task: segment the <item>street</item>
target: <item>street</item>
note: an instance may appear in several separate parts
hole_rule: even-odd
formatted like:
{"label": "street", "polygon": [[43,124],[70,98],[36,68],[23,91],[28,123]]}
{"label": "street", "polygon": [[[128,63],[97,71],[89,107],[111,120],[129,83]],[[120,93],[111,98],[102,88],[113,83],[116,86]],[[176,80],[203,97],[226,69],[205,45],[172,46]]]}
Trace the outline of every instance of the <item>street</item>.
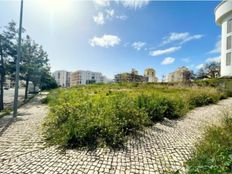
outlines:
{"label": "street", "polygon": [[[4,102],[5,106],[12,106],[14,99],[14,88],[11,88],[7,90],[4,90]],[[19,99],[20,101],[24,99],[25,88],[20,88],[19,91]]]}

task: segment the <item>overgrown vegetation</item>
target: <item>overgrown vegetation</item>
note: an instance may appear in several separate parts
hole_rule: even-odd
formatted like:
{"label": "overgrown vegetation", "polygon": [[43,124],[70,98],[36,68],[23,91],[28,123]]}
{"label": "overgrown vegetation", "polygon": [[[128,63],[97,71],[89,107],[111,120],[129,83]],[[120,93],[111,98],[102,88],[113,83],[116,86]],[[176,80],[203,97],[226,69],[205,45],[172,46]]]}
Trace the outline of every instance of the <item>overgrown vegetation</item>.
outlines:
{"label": "overgrown vegetation", "polygon": [[155,122],[161,121],[165,118],[172,119],[182,117],[190,110],[200,106],[216,103],[222,98],[228,97],[228,95],[223,92],[211,87],[181,87],[153,84],[126,83],[128,84],[95,85],[81,86],[69,89],[60,89],[52,91],[44,103],[48,102],[50,106],[50,113],[46,118],[44,124],[44,134],[48,143],[54,145],[60,145],[64,147],[81,147],[85,146],[90,147],[103,146],[118,147],[122,146],[127,136],[146,126],[150,125]]}
{"label": "overgrown vegetation", "polygon": [[232,116],[227,114],[226,115],[224,121],[223,119],[223,124],[220,126],[215,126],[209,127],[207,131],[206,132],[205,138],[197,145],[195,154],[194,155],[192,159],[191,159],[187,162],[188,168],[188,173],[191,174],[227,174],[232,173],[232,120]]}

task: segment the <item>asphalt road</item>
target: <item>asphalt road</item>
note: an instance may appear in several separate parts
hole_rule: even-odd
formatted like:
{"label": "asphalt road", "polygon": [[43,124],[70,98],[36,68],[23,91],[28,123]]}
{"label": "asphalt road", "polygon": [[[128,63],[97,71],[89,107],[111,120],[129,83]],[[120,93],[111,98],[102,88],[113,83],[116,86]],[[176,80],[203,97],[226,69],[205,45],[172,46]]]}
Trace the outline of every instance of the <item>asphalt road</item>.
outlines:
{"label": "asphalt road", "polygon": [[[14,90],[15,92],[14,88],[11,88],[7,90],[4,90],[4,104],[7,105],[12,105],[12,104],[14,100]],[[19,91],[19,100],[23,100],[25,91],[25,88],[20,88]]]}

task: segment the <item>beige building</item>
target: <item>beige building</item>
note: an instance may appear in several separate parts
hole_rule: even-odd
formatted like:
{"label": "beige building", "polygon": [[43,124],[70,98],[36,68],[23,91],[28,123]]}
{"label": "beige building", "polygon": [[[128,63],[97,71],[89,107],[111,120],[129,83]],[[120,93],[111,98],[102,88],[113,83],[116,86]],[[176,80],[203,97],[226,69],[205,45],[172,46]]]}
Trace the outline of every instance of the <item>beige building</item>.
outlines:
{"label": "beige building", "polygon": [[152,68],[148,68],[146,70],[145,68],[144,74],[144,78],[145,76],[147,78],[147,82],[158,82],[158,78],[156,77],[156,73],[154,69]]}
{"label": "beige building", "polygon": [[137,70],[133,68],[131,71],[132,72],[128,72],[117,74],[115,75],[114,82],[118,83],[129,82],[145,82],[147,81],[145,77],[141,75],[139,75]]}
{"label": "beige building", "polygon": [[167,75],[169,76],[165,77],[167,78],[166,81],[169,82],[181,82],[185,80],[185,76],[186,72],[189,72],[188,68],[184,67],[181,67],[179,68],[175,71]]}
{"label": "beige building", "polygon": [[73,86],[79,85],[83,85],[97,83],[103,83],[104,81],[104,76],[99,72],[95,72],[79,70],[71,73],[70,84],[71,88]]}
{"label": "beige building", "polygon": [[138,75],[138,71],[136,69],[132,68],[131,73],[131,74]]}

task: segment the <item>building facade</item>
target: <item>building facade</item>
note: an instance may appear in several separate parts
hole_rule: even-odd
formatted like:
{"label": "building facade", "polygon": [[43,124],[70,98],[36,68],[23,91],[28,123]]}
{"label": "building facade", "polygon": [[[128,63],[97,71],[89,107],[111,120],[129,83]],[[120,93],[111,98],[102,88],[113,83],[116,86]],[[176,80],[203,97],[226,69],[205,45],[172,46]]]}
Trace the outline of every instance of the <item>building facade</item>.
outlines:
{"label": "building facade", "polygon": [[182,82],[186,79],[185,75],[188,71],[189,72],[188,68],[184,67],[181,67],[179,68],[175,71],[171,73],[170,73],[167,75],[166,80],[168,82]]}
{"label": "building facade", "polygon": [[134,69],[131,69],[133,70],[129,73],[124,73],[116,74],[114,80],[114,82],[118,83],[125,82],[145,82],[147,81],[147,77],[141,76],[143,75],[138,75],[138,71]]}
{"label": "building facade", "polygon": [[144,78],[145,76],[147,78],[147,82],[158,82],[158,78],[156,77],[156,73],[154,69],[152,68],[148,68],[146,70],[145,68],[144,74]]}
{"label": "building facade", "polygon": [[97,83],[103,83],[104,81],[104,77],[100,72],[96,72],[88,71],[79,70],[71,73],[70,84],[71,88],[73,86],[79,85],[83,85]]}
{"label": "building facade", "polygon": [[223,1],[216,7],[215,12],[215,20],[218,25],[221,26],[221,76],[223,77],[228,76],[232,76],[232,1],[226,0],[227,1]]}
{"label": "building facade", "polygon": [[56,81],[58,85],[58,86],[63,87],[70,87],[70,72],[63,70],[57,70],[59,71],[55,71],[53,74],[53,76]]}

